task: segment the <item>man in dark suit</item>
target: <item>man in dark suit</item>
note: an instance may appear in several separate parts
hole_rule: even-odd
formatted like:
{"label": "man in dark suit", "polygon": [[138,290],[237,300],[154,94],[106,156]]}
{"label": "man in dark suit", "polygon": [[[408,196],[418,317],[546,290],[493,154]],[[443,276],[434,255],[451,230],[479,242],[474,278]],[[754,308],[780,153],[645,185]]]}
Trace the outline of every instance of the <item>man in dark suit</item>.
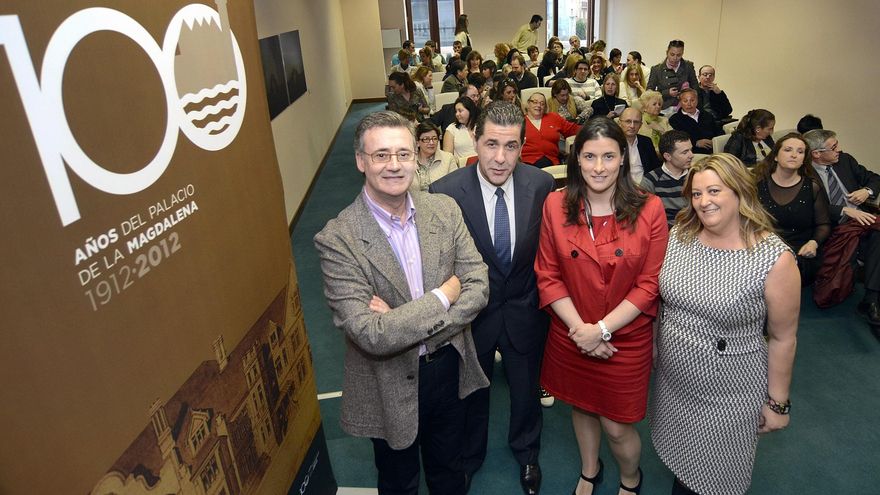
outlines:
{"label": "man in dark suit", "polygon": [[619,119],[619,123],[623,130],[629,147],[628,154],[630,161],[630,173],[635,184],[640,184],[645,174],[661,166],[661,162],[650,138],[642,135],[638,134],[642,124],[642,113],[638,110],[630,107],[624,109]]}
{"label": "man in dark suit", "polygon": [[[817,128],[806,133],[804,137],[811,150],[812,164],[828,194],[831,218],[837,225],[823,247],[823,265],[817,277],[822,277],[825,264],[834,258],[830,253],[843,237],[849,235],[858,243],[864,259],[864,274],[865,296],[857,307],[857,312],[868,320],[871,325],[880,325],[880,224],[876,215],[865,210],[871,206],[869,200],[875,199],[880,191],[880,176],[858,163],[855,158],[841,150],[836,132]],[[842,259],[840,263],[850,263],[850,259]],[[871,210],[876,212],[876,206]]]}
{"label": "man in dark suit", "polygon": [[723,130],[718,122],[710,113],[701,111],[697,107],[697,91],[691,88],[682,90],[680,97],[680,109],[669,118],[670,126],[677,130],[684,131],[690,136],[694,153],[709,154],[713,153],[712,138],[723,134]]}
{"label": "man in dark suit", "polygon": [[372,439],[380,494],[418,494],[421,454],[427,486],[432,494],[459,495],[466,492],[466,476],[461,464],[466,407],[462,398],[489,384],[478,362],[469,326],[488,299],[487,269],[468,232],[456,203],[445,196],[408,192],[416,167],[415,139],[411,123],[394,112],[378,112],[363,118],[355,132],[356,164],[366,183],[359,197],[315,236],[315,245],[321,257],[325,295],[337,327],[344,331],[346,347],[340,424],[348,434]]}
{"label": "man in dark suit", "polygon": [[537,78],[535,75],[525,68],[525,60],[522,54],[518,54],[511,58],[510,66],[511,70],[509,75],[515,82],[520,91],[529,88],[534,88],[539,86]]}
{"label": "man in dark suit", "polygon": [[[539,401],[539,371],[548,324],[548,315],[537,307],[538,298],[534,264],[541,224],[543,203],[555,184],[552,177],[544,171],[518,161],[524,137],[523,113],[514,104],[498,101],[490,104],[478,119],[475,131],[478,165],[456,170],[431,185],[430,191],[451,196],[461,208],[465,222],[489,270],[490,302],[471,325],[480,365],[491,381],[496,347],[500,352],[510,390],[510,418],[508,442],[520,467],[520,480],[525,494],[538,494],[541,478],[538,457],[542,424],[542,413]],[[465,469],[473,475],[486,457],[489,414],[489,390],[483,388],[468,399],[466,436],[467,440],[464,457]]]}

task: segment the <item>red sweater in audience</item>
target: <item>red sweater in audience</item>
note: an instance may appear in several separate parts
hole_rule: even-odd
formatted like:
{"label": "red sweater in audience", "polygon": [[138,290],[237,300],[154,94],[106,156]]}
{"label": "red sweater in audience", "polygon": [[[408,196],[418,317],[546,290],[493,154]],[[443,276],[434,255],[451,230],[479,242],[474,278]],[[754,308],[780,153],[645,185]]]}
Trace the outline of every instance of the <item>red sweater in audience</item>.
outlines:
{"label": "red sweater in audience", "polygon": [[580,128],[577,124],[569,122],[556,113],[548,113],[543,116],[540,130],[536,128],[529,118],[525,118],[525,142],[521,154],[521,160],[526,163],[533,164],[544,155],[555,164],[559,164],[559,139],[577,134]]}

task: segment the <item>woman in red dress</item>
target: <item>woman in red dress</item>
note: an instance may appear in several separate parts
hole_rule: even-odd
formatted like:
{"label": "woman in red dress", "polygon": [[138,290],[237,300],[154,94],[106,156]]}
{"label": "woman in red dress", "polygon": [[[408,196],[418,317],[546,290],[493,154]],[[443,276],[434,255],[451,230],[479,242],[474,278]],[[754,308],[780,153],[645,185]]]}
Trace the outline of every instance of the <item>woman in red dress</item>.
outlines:
{"label": "woman in red dress", "polygon": [[620,127],[610,119],[599,117],[588,122],[576,136],[573,155],[568,160],[568,177],[566,187],[550,194],[545,202],[539,248],[535,264],[541,305],[550,312],[551,322],[543,363],[541,383],[550,394],[572,405],[572,420],[583,466],[574,495],[591,494],[602,478],[602,463],[598,456],[602,429],[606,435],[620,471],[620,493],[639,493],[643,481],[639,466],[641,442],[634,424],[645,417],[652,353],[652,322],[658,306],[658,277],[668,238],[664,209],[660,200],[635,186],[630,179],[626,139]]}

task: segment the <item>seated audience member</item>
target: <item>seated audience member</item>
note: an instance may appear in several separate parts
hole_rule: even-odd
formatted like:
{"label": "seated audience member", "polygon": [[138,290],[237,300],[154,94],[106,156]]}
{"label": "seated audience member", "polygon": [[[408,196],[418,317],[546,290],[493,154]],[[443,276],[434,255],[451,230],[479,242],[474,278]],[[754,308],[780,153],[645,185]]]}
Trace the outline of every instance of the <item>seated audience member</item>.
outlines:
{"label": "seated audience member", "polygon": [[407,110],[415,113],[416,119],[420,121],[427,117],[430,113],[430,108],[424,95],[417,87],[407,73],[403,72],[394,72],[388,76],[390,77],[388,82],[390,90],[387,94],[387,106],[388,110],[394,111],[402,114]]}
{"label": "seated audience member", "polygon": [[622,110],[628,106],[624,100],[617,97],[619,80],[617,74],[610,73],[605,76],[602,87],[602,96],[592,101],[591,104],[593,111],[592,117],[603,116],[613,119],[617,118]]}
{"label": "seated audience member", "polygon": [[642,188],[658,196],[664,205],[668,226],[673,227],[677,213],[686,206],[691,199],[683,197],[682,193],[686,179],[692,163],[693,155],[690,137],[682,131],[672,130],[663,134],[660,141],[660,148],[664,162],[661,167],[646,173],[641,184]]}
{"label": "seated audience member", "polygon": [[[402,45],[402,50],[406,51],[409,55],[410,61],[414,60],[416,54],[414,45],[411,40],[405,40]],[[393,56],[391,62],[392,66],[400,64],[400,52],[399,52]]]}
{"label": "seated audience member", "polygon": [[445,79],[441,89],[441,93],[458,91],[461,87],[465,85],[468,72],[465,62],[458,60],[453,60],[449,65],[448,71],[452,74]]}
{"label": "seated audience member", "polygon": [[413,81],[418,89],[422,92],[428,104],[430,110],[432,111],[436,110],[435,105],[435,97],[433,87],[433,73],[430,67],[425,66],[421,66],[414,72]]}
{"label": "seated audience member", "polygon": [[848,296],[852,289],[854,260],[856,251],[863,253],[865,294],[863,300],[857,305],[857,312],[868,320],[871,325],[880,325],[880,238],[880,225],[875,214],[869,212],[866,208],[875,206],[868,200],[874,200],[880,190],[880,176],[864,167],[852,155],[842,152],[836,133],[830,130],[818,129],[807,132],[804,137],[811,151],[812,164],[829,197],[832,224],[836,224],[823,248],[822,261],[814,287],[814,302],[820,307],[828,307],[840,302]]}
{"label": "seated audience member", "polygon": [[[452,45],[453,50],[453,54],[451,55],[460,55],[460,53],[463,47],[462,42],[458,40],[455,40]],[[449,60],[447,60],[448,64]]]}
{"label": "seated audience member", "polygon": [[[436,124],[441,131],[441,137],[444,130],[451,124],[456,123],[455,110],[455,101],[444,105],[431,116],[430,120]],[[458,92],[459,97],[466,96],[472,100],[478,106],[480,102],[480,95],[477,89],[473,85],[469,85],[462,86]]]}
{"label": "seated audience member", "polygon": [[425,47],[431,49],[432,53],[432,63],[435,69],[434,71],[438,72],[443,70],[443,66],[446,62],[443,56],[440,52],[439,48],[437,44],[434,40],[429,39],[425,43]]}
{"label": "seated audience member", "polygon": [[601,56],[604,61],[607,57],[605,54],[605,50],[607,46],[606,42],[600,39],[591,44],[588,51],[588,54],[585,55],[585,58],[589,59],[595,55]]}
{"label": "seated audience member", "polygon": [[440,129],[429,119],[416,126],[417,166],[415,177],[409,188],[411,192],[422,191],[428,191],[431,184],[459,167],[456,158],[449,152],[440,149]]}
{"label": "seated audience member", "polygon": [[643,68],[645,65],[642,59],[640,52],[636,51],[630,51],[627,56],[627,62],[626,60],[627,67],[629,67],[637,65]]}
{"label": "seated audience member", "polygon": [[582,55],[580,50],[581,44],[580,38],[576,35],[572,35],[569,39],[569,43],[570,47],[569,51],[565,54],[566,58],[569,54],[577,53]]}
{"label": "seated audience member", "polygon": [[709,113],[700,111],[697,107],[697,91],[691,88],[686,88],[680,94],[680,108],[676,113],[669,117],[669,124],[675,129],[685,131],[691,138],[694,152],[708,155],[713,153],[712,138],[724,134],[719,122]]}
{"label": "seated audience member", "polygon": [[811,114],[807,114],[800,119],[797,124],[797,129],[798,133],[803,134],[811,130],[818,129],[823,129],[823,124],[820,118],[815,116]]}
{"label": "seated audience member", "polygon": [[557,67],[558,55],[555,51],[549,50],[544,53],[544,55],[538,67],[537,78],[540,81],[549,76],[555,75],[557,72]]}
{"label": "seated audience member", "polygon": [[738,158],[748,167],[752,167],[759,161],[765,159],[774,144],[772,137],[775,124],[775,116],[770,111],[763,109],[755,109],[750,111],[741,119],[724,148],[724,152],[732,154]]}
{"label": "seated audience member", "polygon": [[603,70],[604,74],[609,74],[613,73],[619,76],[623,72],[624,67],[621,63],[622,52],[617,48],[613,48],[609,53],[609,59],[606,66]]}
{"label": "seated audience member", "polygon": [[589,77],[589,63],[583,59],[576,62],[574,75],[567,80],[572,89],[572,94],[580,97],[586,100],[596,99],[602,95],[602,89],[600,84],[593,79]]}
{"label": "seated audience member", "polygon": [[562,69],[564,65],[565,60],[564,49],[562,42],[557,39],[557,40],[548,43],[548,50],[555,52],[557,55],[557,70]]}
{"label": "seated audience member", "polygon": [[467,66],[467,61],[468,57],[472,51],[474,51],[473,47],[469,46],[464,46],[459,54],[460,58],[460,60],[466,63]]}
{"label": "seated audience member", "polygon": [[452,153],[460,166],[464,166],[466,158],[476,154],[474,142],[474,127],[480,111],[472,99],[465,96],[458,98],[455,102],[455,112],[456,122],[448,126],[444,133],[442,150]]}
{"label": "seated audience member", "polygon": [[426,46],[419,53],[422,66],[430,68],[432,72],[439,72],[444,70],[442,60],[442,56],[438,58],[431,48]]}
{"label": "seated audience member", "polygon": [[517,54],[512,59],[510,64],[511,70],[509,77],[515,81],[521,93],[523,89],[538,87],[538,82],[536,76],[529,71],[525,69],[525,63],[524,58],[521,54]]}
{"label": "seated audience member", "polygon": [[481,65],[481,73],[487,82],[492,81],[497,71],[497,64],[492,60],[485,60]]}
{"label": "seated audience member", "polygon": [[547,102],[544,94],[536,92],[530,95],[525,104],[525,141],[521,151],[521,160],[525,163],[531,164],[542,168],[561,163],[559,148],[559,140],[574,135],[581,129],[578,125],[567,121],[558,114],[554,113],[547,113]]}
{"label": "seated audience member", "polygon": [[831,232],[831,223],[828,197],[811,165],[811,155],[809,147],[799,133],[790,133],[776,142],[768,157],[755,167],[758,199],[773,219],[776,232],[796,254],[802,286],[811,285],[821,263],[820,248]]}
{"label": "seated audience member", "polygon": [[648,78],[647,89],[655,90],[661,93],[663,100],[662,108],[664,109],[678,105],[678,97],[681,90],[688,88],[695,88],[699,85],[694,68],[693,63],[682,58],[684,50],[684,42],[680,40],[673,40],[669,42],[664,61],[652,67]]}
{"label": "seated audience member", "polygon": [[641,107],[643,124],[639,133],[651,139],[655,149],[659,151],[659,147],[660,137],[666,132],[672,129],[666,117],[661,114],[662,97],[659,92],[652,90],[646,90],[639,99],[639,106]]}
{"label": "seated audience member", "polygon": [[575,69],[579,61],[584,60],[583,56],[579,53],[575,53],[567,56],[562,69],[557,70],[556,74],[548,79],[545,79],[544,84],[546,86],[551,86],[556,80],[565,79],[569,79],[575,75]]}
{"label": "seated audience member", "polygon": [[503,78],[498,84],[495,95],[492,99],[493,101],[498,100],[502,100],[517,105],[518,108],[522,108],[520,101],[520,92],[519,88],[514,80],[510,78]]}
{"label": "seated audience member", "polygon": [[526,68],[530,69],[539,65],[540,61],[539,62],[540,51],[538,47],[532,44],[527,50]]}
{"label": "seated audience member", "polygon": [[656,151],[650,138],[637,134],[642,124],[641,112],[633,108],[625,108],[619,119],[619,124],[623,130],[627,141],[630,166],[630,173],[634,184],[641,184],[644,174],[658,168],[661,164]]}
{"label": "seated audience member", "polygon": [[409,52],[404,49],[400,49],[398,55],[399,63],[392,66],[391,73],[400,72],[404,72],[410,75],[414,73],[417,68],[415,64],[410,63],[411,61],[411,56]]}
{"label": "seated audience member", "polygon": [[698,108],[703,112],[709,113],[721,124],[736,120],[731,117],[732,107],[725,92],[719,88],[715,81],[716,72],[714,67],[710,65],[704,65],[699,70],[698,78],[699,84],[697,89],[698,93]]}
{"label": "seated audience member", "polygon": [[594,80],[601,86],[604,80],[605,71],[604,70],[606,62],[604,58],[601,55],[595,54],[590,56],[589,61],[589,70],[588,77]]}
{"label": "seated audience member", "polygon": [[468,54],[466,62],[467,62],[468,70],[469,73],[479,73],[481,69],[481,65],[483,61],[481,54],[478,51],[474,50]]}
{"label": "seated audience member", "polygon": [[627,67],[623,72],[623,77],[620,86],[620,97],[624,99],[629,105],[633,105],[639,99],[646,89],[646,80],[641,65],[635,64]]}
{"label": "seated audience member", "polygon": [[[518,55],[522,55],[520,51],[519,50],[515,48],[511,48],[506,57],[505,58],[505,66],[506,66],[510,65],[513,59]],[[522,65],[525,66],[525,64]]]}
{"label": "seated audience member", "polygon": [[496,58],[496,63],[499,68],[503,68],[506,62],[506,58],[511,48],[510,46],[505,43],[497,43],[494,47],[493,51]]}
{"label": "seated audience member", "polygon": [[491,84],[487,84],[486,80],[481,73],[472,73],[468,75],[468,84],[474,86],[477,90],[479,94],[479,100],[475,102],[479,108],[484,108],[491,100],[489,93],[491,88]]}
{"label": "seated audience member", "polygon": [[556,113],[568,121],[582,124],[592,115],[593,109],[586,101],[579,97],[571,94],[571,88],[566,80],[560,79],[554,82],[551,88],[551,98],[548,102],[547,112]]}

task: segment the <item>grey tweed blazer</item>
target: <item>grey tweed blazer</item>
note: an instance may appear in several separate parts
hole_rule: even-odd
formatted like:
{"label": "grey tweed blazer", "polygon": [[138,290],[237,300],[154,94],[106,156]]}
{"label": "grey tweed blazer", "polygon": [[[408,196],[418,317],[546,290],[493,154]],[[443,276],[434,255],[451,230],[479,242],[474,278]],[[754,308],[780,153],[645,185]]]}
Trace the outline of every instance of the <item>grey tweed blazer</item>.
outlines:
{"label": "grey tweed blazer", "polygon": [[[418,399],[419,345],[424,342],[430,352],[449,341],[460,354],[459,396],[463,398],[477,389],[488,386],[488,381],[478,363],[469,325],[488,300],[488,271],[463,221],[460,209],[453,200],[445,196],[418,192],[413,195],[423,270],[424,296],[412,301],[405,277],[386,237],[367,207],[362,193],[354,202],[328,223],[313,239],[320,254],[325,296],[332,312],[334,325],[344,331],[346,343],[342,405],[340,421],[343,430],[355,436],[385,439],[393,449],[402,449],[412,444],[418,432]],[[447,311],[440,300],[431,292],[454,274],[459,278],[462,286],[459,298]],[[382,315],[369,310],[369,302],[375,293],[393,309]]]}

